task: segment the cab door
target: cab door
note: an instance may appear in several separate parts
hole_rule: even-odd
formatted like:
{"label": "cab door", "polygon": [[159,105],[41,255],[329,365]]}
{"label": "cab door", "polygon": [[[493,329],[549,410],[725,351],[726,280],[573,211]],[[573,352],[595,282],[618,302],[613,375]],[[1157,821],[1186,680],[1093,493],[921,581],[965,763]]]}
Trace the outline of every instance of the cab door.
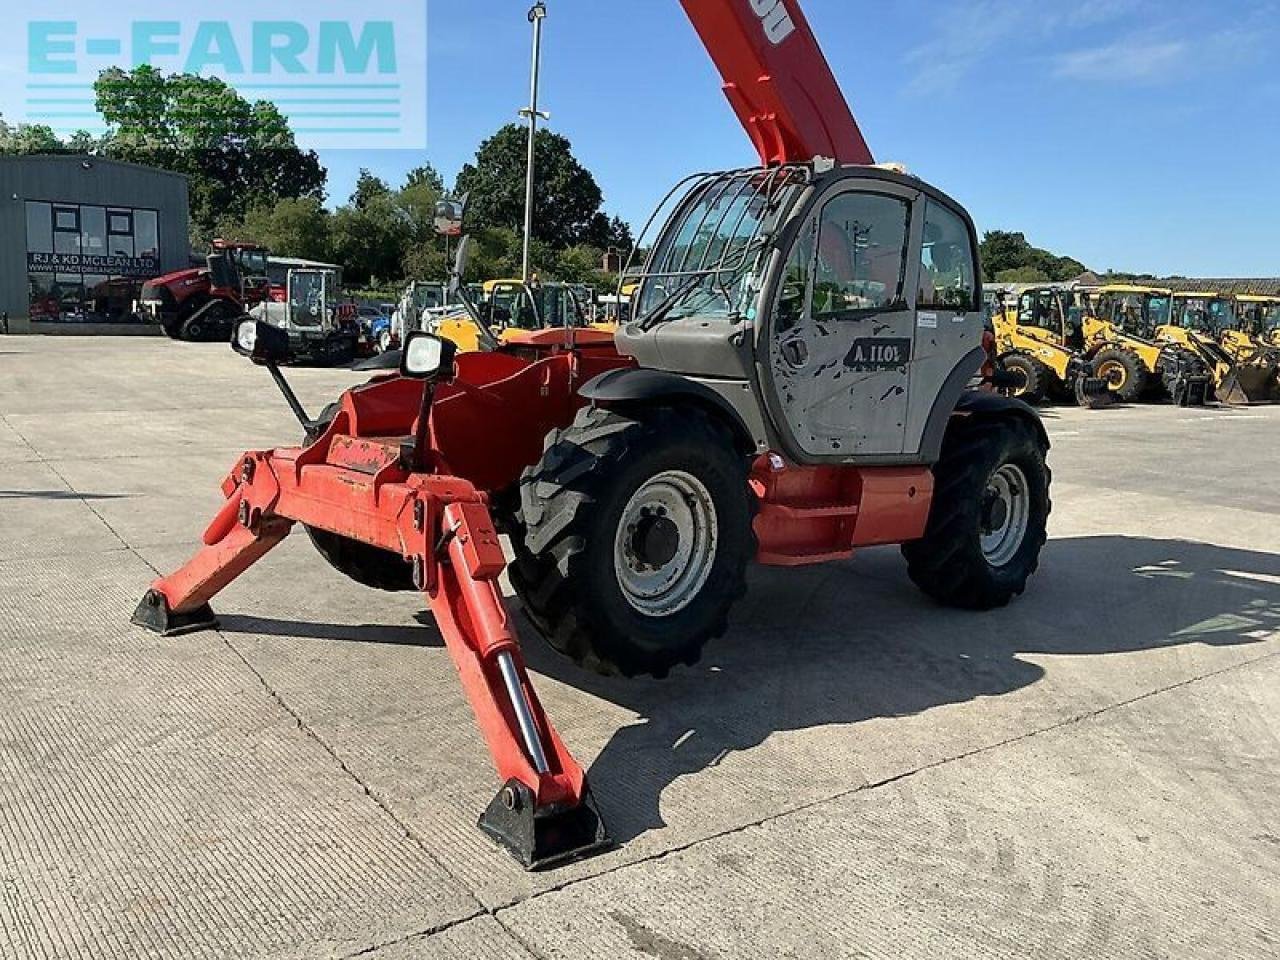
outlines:
{"label": "cab door", "polygon": [[919,269],[922,227],[915,216],[920,192],[895,183],[853,178],[824,193],[803,224],[785,264],[767,336],[766,398],[778,429],[807,462],[901,458],[907,435],[910,374],[916,324],[914,297]]}

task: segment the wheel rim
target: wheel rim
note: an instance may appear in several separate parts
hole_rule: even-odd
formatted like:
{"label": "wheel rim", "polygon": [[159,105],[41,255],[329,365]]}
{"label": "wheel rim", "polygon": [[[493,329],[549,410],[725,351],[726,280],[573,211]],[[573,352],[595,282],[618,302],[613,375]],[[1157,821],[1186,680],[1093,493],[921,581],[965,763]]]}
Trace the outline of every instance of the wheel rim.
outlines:
{"label": "wheel rim", "polygon": [[1112,390],[1120,390],[1126,385],[1128,377],[1127,369],[1120,363],[1113,361],[1106,361],[1099,366],[1098,377],[1108,382]]}
{"label": "wheel rim", "polygon": [[671,616],[691,604],[710,576],[718,546],[718,524],[714,503],[706,487],[695,477],[682,471],[668,471],[651,478],[638,489],[625,507],[615,536],[614,557],[616,576],[624,598],[633,609],[648,616]]}
{"label": "wheel rim", "polygon": [[1030,523],[1031,505],[1030,489],[1023,470],[1015,464],[1004,464],[992,476],[984,493],[981,538],[981,547],[986,560],[994,567],[1000,567],[1009,563],[1021,548]]}
{"label": "wheel rim", "polygon": [[1015,367],[1009,371],[1016,379],[1016,384],[1013,389],[1012,394],[1016,397],[1022,397],[1028,392],[1029,386],[1029,380],[1028,375],[1025,369]]}
{"label": "wheel rim", "polygon": [[389,351],[390,347],[391,338],[389,333],[384,332],[380,337],[379,343],[381,351],[385,353]]}

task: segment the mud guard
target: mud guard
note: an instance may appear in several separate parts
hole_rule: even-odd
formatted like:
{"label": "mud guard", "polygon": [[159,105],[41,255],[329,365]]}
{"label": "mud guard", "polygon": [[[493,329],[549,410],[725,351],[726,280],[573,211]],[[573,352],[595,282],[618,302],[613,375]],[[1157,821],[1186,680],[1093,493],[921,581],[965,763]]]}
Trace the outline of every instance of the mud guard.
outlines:
{"label": "mud guard", "polygon": [[951,421],[958,417],[1007,417],[1021,420],[1033,425],[1041,441],[1047,450],[1051,445],[1041,417],[1035,409],[1023,401],[993,393],[978,391],[965,391],[957,402],[952,413]]}
{"label": "mud guard", "polygon": [[758,449],[757,439],[739,411],[720,394],[703,384],[679,374],[644,368],[620,368],[603,373],[587,383],[578,391],[580,396],[594,404],[607,407],[633,403],[650,403],[660,400],[679,400],[699,404],[724,421],[731,429],[742,450],[750,454]]}

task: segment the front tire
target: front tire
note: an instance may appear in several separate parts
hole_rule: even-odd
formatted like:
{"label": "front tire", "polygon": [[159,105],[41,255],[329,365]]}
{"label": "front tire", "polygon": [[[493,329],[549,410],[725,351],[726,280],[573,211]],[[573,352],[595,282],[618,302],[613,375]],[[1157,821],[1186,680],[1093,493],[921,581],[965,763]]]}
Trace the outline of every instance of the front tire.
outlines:
{"label": "front tire", "polygon": [[1118,346],[1104,347],[1097,353],[1093,361],[1096,375],[1107,382],[1118,400],[1125,403],[1135,402],[1141,398],[1148,388],[1148,373],[1140,357],[1131,350]]}
{"label": "front tire", "polygon": [[943,446],[942,458],[935,467],[935,491],[925,538],[902,546],[912,580],[928,595],[947,606],[980,611],[1002,607],[1024,592],[1028,581],[1038,568],[1040,554],[1047,538],[1047,523],[1051,508],[1051,472],[1046,461],[1047,447],[1036,430],[1020,419],[989,419],[953,422]]}
{"label": "front tire", "polygon": [[1037,405],[1043,403],[1047,398],[1049,387],[1054,378],[1048,367],[1040,361],[1024,353],[1016,352],[1007,355],[1002,359],[1005,369],[1011,374],[1018,378],[1019,384],[1013,388],[1012,395],[1030,404]]}
{"label": "front tire", "polygon": [[755,552],[747,458],[738,451],[728,430],[701,409],[657,408],[634,417],[603,409],[585,408],[570,428],[551,434],[541,462],[526,471],[521,483],[521,510],[511,536],[516,560],[511,569],[511,581],[531,620],[554,648],[588,669],[607,675],[664,677],[675,665],[697,663],[706,644],[726,632],[728,610],[745,591],[745,568]]}

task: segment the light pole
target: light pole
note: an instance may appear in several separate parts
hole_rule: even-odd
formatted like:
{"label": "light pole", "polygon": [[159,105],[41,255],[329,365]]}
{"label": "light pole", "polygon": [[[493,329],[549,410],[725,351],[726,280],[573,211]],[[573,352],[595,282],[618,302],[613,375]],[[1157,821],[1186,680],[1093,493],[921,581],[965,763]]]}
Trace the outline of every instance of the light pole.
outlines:
{"label": "light pole", "polygon": [[538,102],[541,54],[542,21],[547,17],[547,9],[543,0],[539,0],[528,12],[528,18],[533,27],[533,43],[530,94],[530,103],[528,107],[520,111],[520,115],[528,119],[529,127],[522,269],[522,278],[527,285],[531,277],[531,244],[535,182],[535,145],[538,119],[549,120],[549,114],[539,110]]}

